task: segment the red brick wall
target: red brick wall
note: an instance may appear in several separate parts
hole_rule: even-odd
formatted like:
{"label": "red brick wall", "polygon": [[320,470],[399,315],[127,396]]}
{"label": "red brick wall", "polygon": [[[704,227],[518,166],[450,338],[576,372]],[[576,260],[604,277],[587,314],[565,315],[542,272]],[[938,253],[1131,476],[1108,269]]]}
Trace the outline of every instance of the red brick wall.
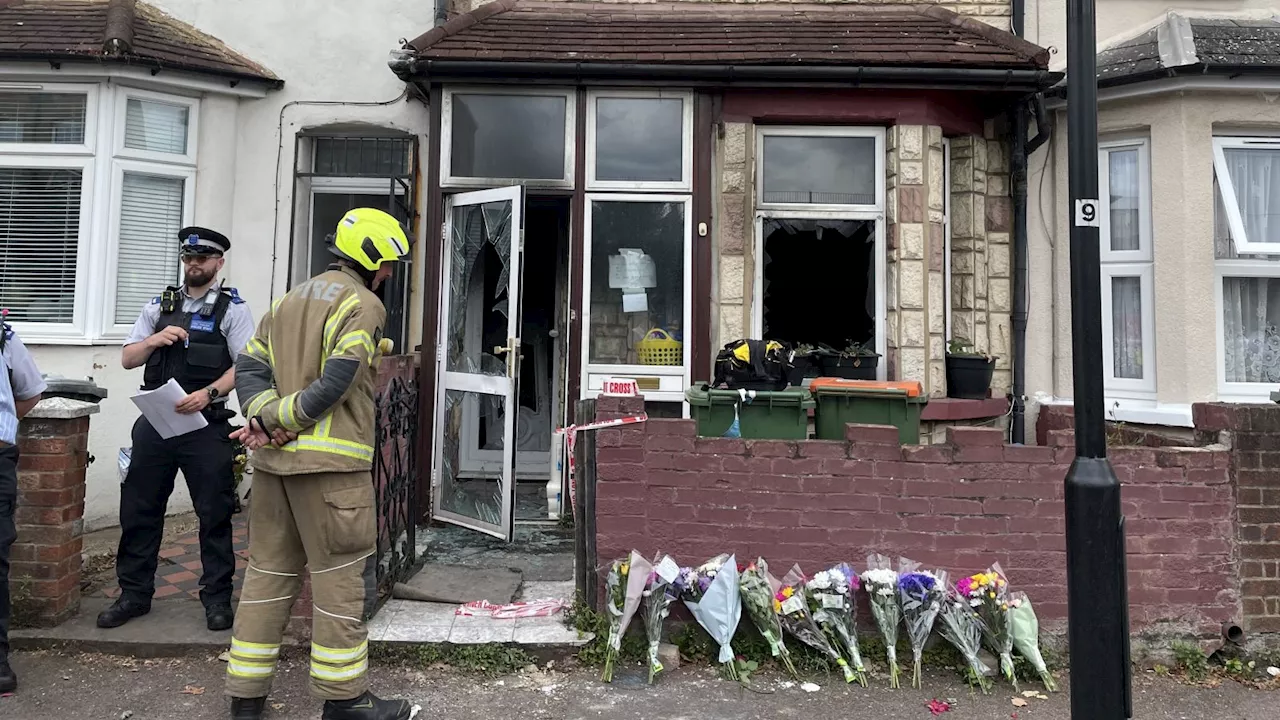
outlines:
{"label": "red brick wall", "polygon": [[[1051,433],[1046,447],[1005,446],[999,429],[953,428],[945,445],[899,447],[896,428],[851,425],[847,441],[753,441],[697,437],[693,420],[652,420],[647,423],[600,431],[597,441],[597,544],[600,563],[636,548],[643,553],[668,552],[683,564],[695,564],[722,552],[765,557],[777,568],[797,562],[809,573],[844,559],[860,566],[869,552],[906,557],[957,575],[973,573],[999,561],[1015,586],[1031,594],[1041,619],[1050,622],[1066,618],[1063,480],[1074,453],[1067,432]],[[1131,619],[1135,628],[1168,621],[1205,634],[1241,614],[1235,569],[1230,454],[1224,449],[1118,449],[1111,457],[1123,485],[1124,510],[1128,518]],[[600,399],[597,416],[603,419],[639,411],[635,400]]]}
{"label": "red brick wall", "polygon": [[1217,404],[1206,404],[1193,407],[1193,418],[1199,433],[1224,433],[1231,448],[1233,471],[1237,495],[1235,513],[1244,630],[1248,632],[1280,632],[1280,405],[1249,406]]}
{"label": "red brick wall", "polygon": [[17,539],[11,550],[11,582],[15,619],[22,623],[46,626],[56,625],[75,614],[79,607],[81,557],[89,417],[72,419],[28,418],[21,423],[19,434],[18,506],[15,515]]}

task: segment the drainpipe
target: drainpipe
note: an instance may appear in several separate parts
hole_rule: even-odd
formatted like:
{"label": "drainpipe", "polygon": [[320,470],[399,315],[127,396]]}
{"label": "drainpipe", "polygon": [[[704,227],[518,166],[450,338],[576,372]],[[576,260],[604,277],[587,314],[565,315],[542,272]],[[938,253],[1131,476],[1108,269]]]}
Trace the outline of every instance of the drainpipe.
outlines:
{"label": "drainpipe", "polygon": [[450,0],[435,0],[434,7],[434,26],[437,27],[444,25],[448,19]]}
{"label": "drainpipe", "polygon": [[[1025,381],[1027,310],[1028,303],[1026,284],[1028,272],[1027,213],[1027,191],[1028,119],[1025,101],[1020,101],[1012,111],[1013,144],[1011,160],[1011,174],[1013,202],[1013,264],[1011,325],[1012,329],[1012,401],[1010,431],[1010,441],[1015,444],[1025,444]],[[1011,26],[1013,33],[1021,38],[1024,34],[1025,0],[1013,0]],[[1041,126],[1038,130],[1042,135],[1045,129]]]}

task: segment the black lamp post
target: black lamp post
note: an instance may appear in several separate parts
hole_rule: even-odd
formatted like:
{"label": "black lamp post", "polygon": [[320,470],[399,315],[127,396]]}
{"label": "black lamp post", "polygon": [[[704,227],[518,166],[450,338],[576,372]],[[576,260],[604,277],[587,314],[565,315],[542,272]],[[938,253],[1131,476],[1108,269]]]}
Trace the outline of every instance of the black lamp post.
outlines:
{"label": "black lamp post", "polygon": [[1121,509],[1120,485],[1107,458],[1104,407],[1100,259],[1100,216],[1097,120],[1096,41],[1094,0],[1068,0],[1068,115],[1072,328],[1076,457],[1065,480],[1068,604],[1071,682],[1071,717],[1075,720],[1128,720],[1132,713],[1124,520]]}

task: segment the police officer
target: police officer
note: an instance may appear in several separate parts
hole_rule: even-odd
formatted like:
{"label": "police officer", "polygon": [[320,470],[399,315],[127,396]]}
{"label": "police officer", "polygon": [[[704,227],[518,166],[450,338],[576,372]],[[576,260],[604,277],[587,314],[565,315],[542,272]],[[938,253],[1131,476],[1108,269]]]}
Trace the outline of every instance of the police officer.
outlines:
{"label": "police officer", "polygon": [[378,361],[387,348],[380,336],[387,312],[374,292],[410,249],[404,230],[392,216],[375,209],[355,209],[343,216],[329,247],[338,260],[329,270],[296,287],[272,306],[237,362],[237,393],[249,425],[235,433],[254,453],[255,476],[250,516],[250,556],[229,655],[226,687],[234,720],[260,720],[275,670],[283,633],[306,567],[311,579],[314,610],[310,670],[312,694],[324,701],[323,720],[409,720],[413,709],[404,700],[381,700],[369,692],[367,631],[364,622],[375,600],[376,528],[375,495],[371,473],[375,439],[374,385]]}
{"label": "police officer", "polygon": [[23,343],[8,325],[4,324],[0,331],[0,355],[4,367],[0,369],[0,695],[15,691],[18,679],[8,663],[9,650],[8,635],[10,616],[9,577],[10,563],[10,549],[16,538],[15,511],[17,497],[17,467],[18,459],[17,434],[19,422],[39,401],[47,386]]}
{"label": "police officer", "polygon": [[185,477],[199,522],[199,542],[203,569],[201,594],[208,630],[225,631],[233,625],[232,588],[235,565],[232,540],[234,497],[233,447],[228,436],[234,412],[226,408],[226,397],[234,387],[234,358],[243,350],[254,330],[251,312],[235,290],[216,281],[231,243],[224,235],[201,227],[187,227],[179,232],[185,285],[169,288],[145,306],[124,345],[121,364],[126,370],[145,365],[143,390],[156,389],[174,378],[188,394],[175,407],[180,414],[203,413],[210,424],[203,429],[167,439],[162,438],[143,416],[133,426],[131,463],[121,490],[121,535],[116,566],[121,596],[96,618],[99,628],[115,628],[150,611],[166,508],[179,468]]}

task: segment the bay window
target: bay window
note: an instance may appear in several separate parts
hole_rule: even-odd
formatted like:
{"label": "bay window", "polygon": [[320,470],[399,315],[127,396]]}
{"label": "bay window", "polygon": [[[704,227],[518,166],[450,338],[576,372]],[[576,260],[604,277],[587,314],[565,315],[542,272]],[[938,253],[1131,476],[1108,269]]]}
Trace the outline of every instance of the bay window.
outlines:
{"label": "bay window", "polygon": [[1280,203],[1280,141],[1256,138],[1215,138],[1215,198],[1214,237],[1219,313],[1219,376],[1221,401],[1266,400],[1280,382]]}
{"label": "bay window", "polygon": [[1154,278],[1151,225],[1150,166],[1148,142],[1144,139],[1101,144],[1099,164],[1100,225],[1100,248],[1103,325],[1104,385],[1109,397],[1155,399],[1154,306],[1153,300]]}
{"label": "bay window", "polygon": [[0,305],[9,310],[9,318],[31,343],[74,343],[115,342],[123,338],[146,302],[180,278],[177,231],[192,221],[195,171],[197,100],[134,89],[60,83],[27,85],[0,91]]}

